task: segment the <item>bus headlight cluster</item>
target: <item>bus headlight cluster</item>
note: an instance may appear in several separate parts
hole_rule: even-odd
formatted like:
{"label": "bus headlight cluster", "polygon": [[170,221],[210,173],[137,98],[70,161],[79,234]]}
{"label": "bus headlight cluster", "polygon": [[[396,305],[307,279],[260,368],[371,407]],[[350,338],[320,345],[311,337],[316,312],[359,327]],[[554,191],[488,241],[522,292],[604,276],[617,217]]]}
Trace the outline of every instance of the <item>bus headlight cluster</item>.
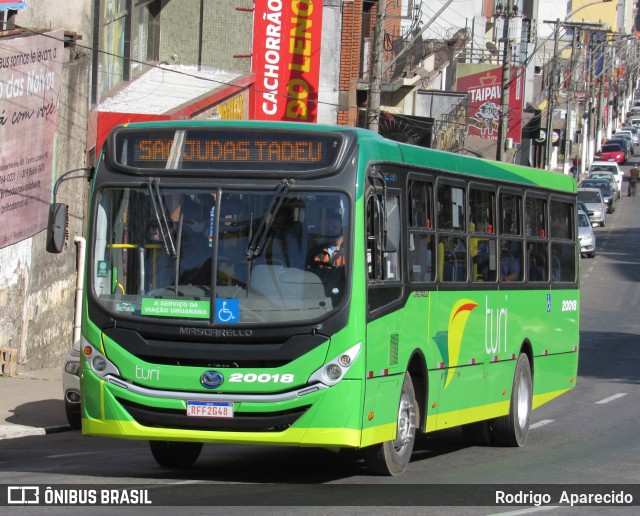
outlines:
{"label": "bus headlight cluster", "polygon": [[313,373],[310,377],[308,383],[311,384],[319,382],[329,386],[335,385],[337,383],[343,378],[355,360],[359,352],[361,345],[357,343],[356,345],[342,353]]}
{"label": "bus headlight cluster", "polygon": [[87,343],[83,346],[82,351],[93,372],[100,377],[103,377],[109,374],[120,376],[120,373],[116,366],[112,363],[94,347]]}

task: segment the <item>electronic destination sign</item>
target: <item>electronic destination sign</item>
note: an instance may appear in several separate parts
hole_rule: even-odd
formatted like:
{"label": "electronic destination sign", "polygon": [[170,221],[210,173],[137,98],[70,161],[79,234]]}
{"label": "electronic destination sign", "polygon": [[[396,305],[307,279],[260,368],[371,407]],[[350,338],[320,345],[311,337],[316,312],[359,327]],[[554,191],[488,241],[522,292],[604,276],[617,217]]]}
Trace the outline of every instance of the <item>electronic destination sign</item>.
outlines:
{"label": "electronic destination sign", "polygon": [[322,170],[334,166],[339,158],[344,144],[344,135],[332,132],[268,130],[259,131],[242,128],[178,128],[116,129],[112,141],[112,158],[115,164],[133,171],[161,170],[184,171],[226,170],[247,171],[266,171],[283,170],[304,172]]}

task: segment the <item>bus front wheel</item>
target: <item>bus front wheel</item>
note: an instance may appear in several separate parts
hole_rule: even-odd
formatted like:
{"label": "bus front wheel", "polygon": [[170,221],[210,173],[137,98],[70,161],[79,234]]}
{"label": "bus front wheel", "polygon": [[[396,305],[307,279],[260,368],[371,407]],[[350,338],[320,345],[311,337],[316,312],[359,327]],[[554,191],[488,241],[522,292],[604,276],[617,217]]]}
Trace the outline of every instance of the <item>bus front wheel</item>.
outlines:
{"label": "bus front wheel", "polygon": [[522,352],[519,357],[516,365],[510,402],[510,409],[508,414],[494,420],[493,425],[494,442],[498,446],[519,447],[525,445],[528,434],[532,404],[532,377],[529,357]]}
{"label": "bus front wheel", "polygon": [[160,466],[174,468],[189,468],[197,461],[202,449],[203,443],[163,441],[149,441],[150,446],[153,457]]}
{"label": "bus front wheel", "polygon": [[369,471],[378,475],[391,476],[403,474],[410,460],[415,441],[415,436],[419,418],[419,408],[416,400],[414,387],[410,376],[407,371],[403,384],[398,409],[396,440],[388,441],[371,446],[364,449],[364,458]]}

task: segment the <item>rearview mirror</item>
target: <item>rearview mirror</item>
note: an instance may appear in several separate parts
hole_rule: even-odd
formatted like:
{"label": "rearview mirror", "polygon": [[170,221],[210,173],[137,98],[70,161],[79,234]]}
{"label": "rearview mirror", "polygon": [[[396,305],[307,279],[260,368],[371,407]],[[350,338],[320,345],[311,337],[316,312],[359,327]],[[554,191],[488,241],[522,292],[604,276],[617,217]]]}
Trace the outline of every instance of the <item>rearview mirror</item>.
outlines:
{"label": "rearview mirror", "polygon": [[68,205],[60,203],[54,203],[50,205],[47,232],[46,251],[52,253],[61,253],[67,240],[68,214]]}

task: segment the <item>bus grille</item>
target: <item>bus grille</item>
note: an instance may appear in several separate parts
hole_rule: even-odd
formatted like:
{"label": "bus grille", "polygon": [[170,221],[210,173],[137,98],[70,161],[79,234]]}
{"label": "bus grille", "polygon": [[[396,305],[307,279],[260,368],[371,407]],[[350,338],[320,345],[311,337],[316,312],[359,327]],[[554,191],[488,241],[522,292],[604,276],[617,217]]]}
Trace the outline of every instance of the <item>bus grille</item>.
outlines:
{"label": "bus grille", "polygon": [[285,411],[262,413],[236,413],[232,419],[203,418],[191,417],[186,415],[184,410],[168,409],[145,406],[120,398],[115,398],[123,406],[137,423],[147,427],[191,430],[253,432],[279,432],[287,429],[311,407],[308,405]]}

